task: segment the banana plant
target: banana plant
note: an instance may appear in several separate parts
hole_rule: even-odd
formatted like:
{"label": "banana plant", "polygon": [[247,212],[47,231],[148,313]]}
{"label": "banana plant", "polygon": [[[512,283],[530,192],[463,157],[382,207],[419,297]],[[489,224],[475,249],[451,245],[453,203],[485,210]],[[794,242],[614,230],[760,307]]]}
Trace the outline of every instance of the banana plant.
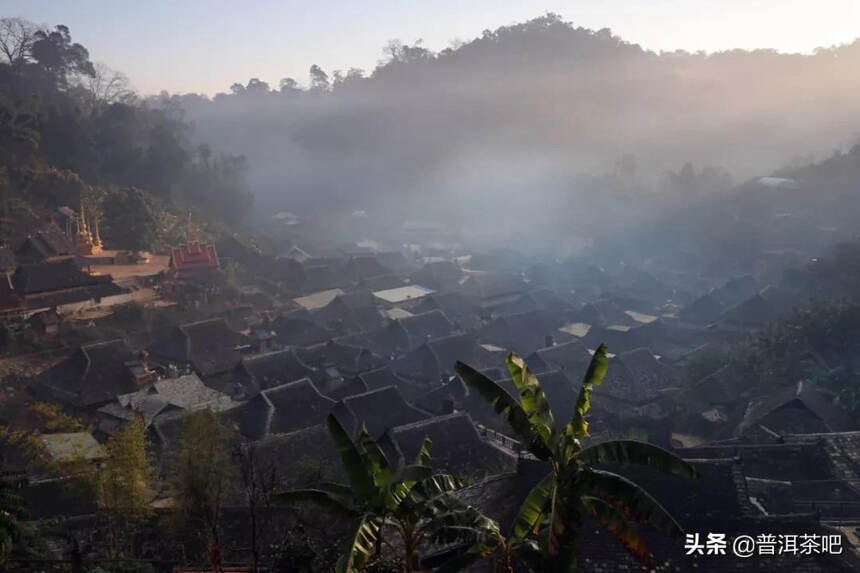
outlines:
{"label": "banana plant", "polygon": [[585,518],[589,515],[619,539],[630,553],[647,565],[654,559],[632,523],[636,521],[650,524],[669,536],[682,538],[684,533],[680,525],[650,494],[624,476],[595,467],[604,463],[641,465],[688,478],[696,478],[696,472],[691,465],[668,451],[645,442],[630,440],[607,441],[584,447],[581,442],[589,435],[588,415],[594,388],[602,382],[608,367],[607,347],[601,344],[593,355],[578,394],[572,419],[562,426],[556,424],[548,401],[537,378],[528,368],[522,358],[512,353],[507,356],[507,365],[518,393],[517,399],[495,382],[473,368],[459,361],[455,365],[456,371],[466,384],[489,402],[495,412],[505,417],[530,455],[548,463],[550,471],[525,498],[505,540],[507,545],[516,547],[532,538],[538,538],[545,563],[551,571],[576,571],[578,542]]}
{"label": "banana plant", "polygon": [[[327,419],[328,428],[338,450],[349,485],[322,482],[316,488],[289,491],[275,496],[276,501],[283,504],[311,502],[357,520],[357,527],[350,537],[346,551],[336,566],[339,573],[363,572],[372,561],[381,557],[384,545],[398,555],[406,573],[413,571],[421,547],[427,543],[450,543],[467,535],[470,521],[476,512],[459,505],[451,494],[464,485],[456,478],[447,474],[433,474],[429,466],[431,441],[425,438],[414,463],[395,471],[379,446],[363,426],[354,442],[335,416],[329,415]],[[385,535],[392,530],[400,543],[389,542]]]}
{"label": "banana plant", "polygon": [[514,539],[510,532],[507,536],[501,533],[498,522],[478,513],[470,528],[471,536],[466,536],[470,544],[462,544],[454,549],[451,556],[439,568],[435,569],[435,573],[455,573],[463,570],[480,560],[486,560],[489,566],[488,571],[495,573],[515,573],[514,565],[519,562],[529,565],[533,571],[541,571],[541,553],[537,542],[531,538]]}

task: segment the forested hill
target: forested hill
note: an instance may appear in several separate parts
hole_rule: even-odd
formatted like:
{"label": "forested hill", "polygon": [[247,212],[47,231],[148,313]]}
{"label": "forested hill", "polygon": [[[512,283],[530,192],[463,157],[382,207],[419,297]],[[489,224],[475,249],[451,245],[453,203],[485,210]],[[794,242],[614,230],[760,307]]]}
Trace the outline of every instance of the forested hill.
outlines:
{"label": "forested hill", "polygon": [[177,205],[194,205],[196,210],[205,209],[207,216],[236,220],[247,210],[253,197],[244,189],[245,161],[243,157],[215,154],[210,147],[191,143],[192,130],[178,109],[161,108],[145,102],[129,89],[125,76],[93,62],[87,48],[73,41],[70,30],[65,25],[46,30],[19,19],[0,19],[0,216],[0,243],[11,245],[46,213],[64,205],[76,208],[83,200],[89,209],[102,212],[102,231],[109,244],[121,248],[146,249],[166,238],[161,235],[170,231]]}
{"label": "forested hill", "polygon": [[549,15],[524,23],[485,32],[481,37],[435,54],[419,45],[389,44],[382,63],[368,75],[356,69],[339,72],[312,67],[307,88],[294,79],[254,78],[210,99],[191,94],[176,98],[199,124],[201,136],[249,156],[260,199],[268,193],[297,198],[312,188],[318,197],[335,195],[360,203],[370,196],[389,198],[407,194],[445,199],[446,189],[499,194],[506,190],[569,189],[578,174],[613,171],[621,158],[639,177],[653,181],[691,161],[697,167],[720,166],[740,180],[770,172],[794,160],[818,157],[853,141],[860,116],[860,43],[818,50],[814,55],[781,54],[771,50],[733,51],[711,54],[677,52],[656,54],[614,36],[607,30],[589,31]]}

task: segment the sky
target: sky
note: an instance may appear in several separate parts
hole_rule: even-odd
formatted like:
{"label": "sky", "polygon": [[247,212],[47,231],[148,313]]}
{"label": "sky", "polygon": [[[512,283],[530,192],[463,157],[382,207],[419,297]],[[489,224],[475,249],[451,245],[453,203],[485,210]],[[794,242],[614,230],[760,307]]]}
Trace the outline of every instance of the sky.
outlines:
{"label": "sky", "polygon": [[772,48],[785,52],[811,52],[814,48],[850,42],[860,36],[860,0],[570,0],[566,1],[500,0],[146,0],[0,0],[0,16],[16,16],[47,25],[66,24],[75,40],[88,48],[92,59],[127,74],[134,88],[146,95],[164,90],[180,93],[195,92],[209,95],[229,90],[229,85],[256,77],[276,87],[281,78],[292,77],[306,85],[310,65],[317,64],[329,72],[357,67],[370,71],[382,57],[382,48],[393,38],[410,44],[419,39],[430,50],[444,49],[457,40],[469,41],[485,30],[520,22],[553,11],[576,25],[594,29],[609,28],[618,36],[652,50],[716,51],[733,48]]}

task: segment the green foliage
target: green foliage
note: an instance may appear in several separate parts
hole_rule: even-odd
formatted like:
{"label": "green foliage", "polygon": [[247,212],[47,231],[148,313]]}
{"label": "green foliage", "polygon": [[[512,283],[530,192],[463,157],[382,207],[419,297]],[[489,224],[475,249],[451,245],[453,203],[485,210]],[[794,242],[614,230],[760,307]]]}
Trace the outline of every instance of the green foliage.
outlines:
{"label": "green foliage", "polygon": [[148,442],[142,417],[136,416],[125,424],[118,432],[107,441],[105,448],[108,457],[95,474],[95,489],[98,495],[99,507],[107,518],[112,553],[128,551],[133,551],[135,529],[150,513],[149,503],[154,495],[154,471],[147,450]]}
{"label": "green foliage", "polygon": [[573,418],[563,427],[554,424],[538,380],[530,372],[522,359],[512,353],[508,358],[508,366],[520,395],[519,403],[512,403],[512,398],[496,383],[459,361],[454,367],[465,383],[485,397],[498,412],[505,414],[532,454],[549,463],[549,474],[525,497],[507,538],[501,535],[485,535],[475,543],[463,560],[480,556],[500,559],[504,567],[510,567],[514,554],[519,550],[523,559],[534,558],[533,544],[539,539],[545,565],[552,571],[575,571],[579,536],[584,517],[589,514],[620,540],[629,552],[646,564],[650,562],[650,555],[630,520],[638,520],[650,524],[667,534],[676,537],[683,533],[679,525],[658,502],[638,486],[620,475],[593,468],[597,464],[640,465],[689,478],[696,476],[693,467],[670,452],[649,444],[630,440],[604,442],[583,449],[581,440],[589,436],[586,417],[590,409],[593,389],[603,381],[608,365],[606,345],[600,345],[593,356],[578,394]]}
{"label": "green foliage", "polygon": [[123,188],[110,191],[103,199],[102,206],[104,221],[103,237],[110,246],[133,251],[140,251],[150,249],[155,241],[158,229],[158,211],[150,195],[138,188]]}
{"label": "green foliage", "polygon": [[77,207],[85,196],[88,187],[78,173],[68,169],[61,169],[39,165],[25,173],[22,183],[27,193],[42,204],[64,206],[73,206]]}
{"label": "green foliage", "polygon": [[397,555],[405,571],[411,572],[423,544],[431,542],[446,543],[473,537],[477,534],[474,525],[481,522],[482,516],[473,509],[459,505],[451,494],[462,486],[461,481],[447,474],[432,475],[428,465],[430,460],[430,441],[425,439],[414,463],[397,470],[392,467],[379,446],[363,427],[354,442],[335,416],[329,415],[327,424],[340,456],[349,485],[320,482],[315,489],[294,490],[276,496],[276,500],[285,504],[313,503],[339,515],[357,519],[356,529],[349,539],[346,551],[338,563],[337,570],[348,573],[366,570],[370,565],[384,562],[383,545],[391,547],[385,536],[393,530],[399,539]]}
{"label": "green foliage", "polygon": [[233,465],[230,454],[230,433],[221,423],[219,413],[204,409],[193,412],[183,417],[179,440],[179,452],[173,476],[172,488],[174,501],[192,553],[201,555],[212,547],[220,547],[220,522],[223,505],[230,492]]}
{"label": "green foliage", "polygon": [[135,250],[152,247],[155,235],[153,198],[159,198],[168,209],[171,201],[183,196],[199,204],[206,212],[234,223],[250,208],[251,196],[245,189],[245,158],[211,154],[195,163],[189,148],[191,127],[175,107],[149,105],[136,99],[127,89],[112,94],[111,82],[121,77],[91,63],[87,49],[72,40],[70,31],[65,25],[46,30],[22,20],[2,19],[21,38],[5,55],[9,62],[0,66],[0,168],[7,179],[0,187],[29,202],[51,208],[64,205],[77,206],[85,195],[102,187],[120,189],[109,194],[105,208],[111,229],[105,229],[121,247]]}

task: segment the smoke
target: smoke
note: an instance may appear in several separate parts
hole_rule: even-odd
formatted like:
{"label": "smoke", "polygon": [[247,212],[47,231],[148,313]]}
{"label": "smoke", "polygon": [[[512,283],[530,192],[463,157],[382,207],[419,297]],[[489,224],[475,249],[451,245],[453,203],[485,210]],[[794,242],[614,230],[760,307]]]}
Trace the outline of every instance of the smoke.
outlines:
{"label": "smoke", "polygon": [[459,47],[434,54],[420,48],[392,44],[389,60],[365,79],[353,74],[322,90],[317,72],[316,89],[254,90],[207,99],[194,96],[177,97],[197,127],[197,136],[222,150],[247,155],[259,214],[270,214],[272,209],[366,211],[389,219],[445,219],[477,239],[550,242],[560,233],[591,235],[628,226],[670,203],[689,199],[693,192],[673,178],[687,162],[713,179],[699,184],[716,192],[728,187],[726,174],[738,181],[765,174],[802,158],[820,158],[853,141],[860,118],[860,43],[817,51],[814,55],[789,55],[766,50],[703,54],[647,52],[608,33],[575,28],[552,15],[492,32]]}

